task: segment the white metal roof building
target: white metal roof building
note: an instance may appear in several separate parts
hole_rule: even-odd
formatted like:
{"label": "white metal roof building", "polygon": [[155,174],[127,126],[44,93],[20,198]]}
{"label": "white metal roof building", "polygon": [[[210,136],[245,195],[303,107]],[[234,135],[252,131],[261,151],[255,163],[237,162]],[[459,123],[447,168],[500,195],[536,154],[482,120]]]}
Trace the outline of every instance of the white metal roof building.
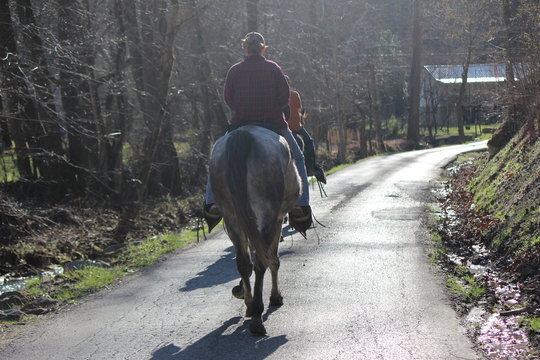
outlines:
{"label": "white metal roof building", "polygon": [[[424,65],[420,106],[424,121],[435,118],[439,124],[448,122],[455,123],[454,111],[462,79],[463,65]],[[463,106],[464,121],[470,123],[484,122],[489,116],[490,110],[497,106],[499,100],[500,88],[506,80],[506,69],[504,64],[496,64],[471,64],[468,69],[467,86]],[[514,65],[514,75],[517,80],[523,77],[523,65]]]}
{"label": "white metal roof building", "polygon": [[[506,80],[506,70],[504,64],[471,64],[468,69],[467,80],[468,83],[489,83],[502,82]],[[462,80],[463,66],[459,65],[426,65],[424,67],[431,75],[435,80],[444,84],[461,84]],[[519,79],[521,65],[514,65],[514,75],[516,79]]]}

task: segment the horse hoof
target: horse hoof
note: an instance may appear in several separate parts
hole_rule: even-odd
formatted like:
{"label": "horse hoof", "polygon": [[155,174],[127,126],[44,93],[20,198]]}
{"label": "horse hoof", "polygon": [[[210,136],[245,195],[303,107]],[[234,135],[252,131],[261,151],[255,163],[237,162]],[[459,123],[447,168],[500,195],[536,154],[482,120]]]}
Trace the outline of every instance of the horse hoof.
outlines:
{"label": "horse hoof", "polygon": [[237,298],[238,299],[244,299],[244,292],[243,287],[242,285],[238,285],[234,287],[233,286],[232,292],[233,296]]}
{"label": "horse hoof", "polygon": [[283,305],[283,297],[280,295],[276,295],[278,296],[272,296],[270,297],[270,301],[269,305],[272,306],[276,306],[278,307]]}
{"label": "horse hoof", "polygon": [[249,328],[251,333],[256,336],[266,336],[267,333],[265,328],[263,324],[262,325],[262,320],[256,319],[258,320],[253,319],[250,324]]}
{"label": "horse hoof", "polygon": [[246,310],[245,316],[248,317],[253,317],[254,315],[254,313],[251,307],[249,305]]}

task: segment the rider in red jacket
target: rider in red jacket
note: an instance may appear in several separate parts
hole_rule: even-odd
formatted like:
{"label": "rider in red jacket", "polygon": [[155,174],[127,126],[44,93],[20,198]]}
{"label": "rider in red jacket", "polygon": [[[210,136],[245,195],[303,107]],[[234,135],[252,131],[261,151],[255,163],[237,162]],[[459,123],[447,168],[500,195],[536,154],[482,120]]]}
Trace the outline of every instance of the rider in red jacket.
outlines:
{"label": "rider in red jacket", "polygon": [[[245,124],[258,123],[272,128],[286,139],[292,152],[297,169],[302,181],[302,193],[295,208],[290,212],[290,223],[300,223],[303,233],[312,223],[311,209],[309,205],[309,190],[307,176],[303,154],[286,122],[283,110],[289,103],[289,87],[283,72],[277,63],[266,59],[263,55],[267,47],[262,35],[256,32],[249,32],[242,41],[242,47],[245,56],[244,60],[232,66],[228,71],[224,91],[224,99],[233,112],[230,124],[231,129]],[[205,205],[205,216],[210,226],[209,217],[220,217],[219,207],[214,203],[210,182],[207,182]]]}

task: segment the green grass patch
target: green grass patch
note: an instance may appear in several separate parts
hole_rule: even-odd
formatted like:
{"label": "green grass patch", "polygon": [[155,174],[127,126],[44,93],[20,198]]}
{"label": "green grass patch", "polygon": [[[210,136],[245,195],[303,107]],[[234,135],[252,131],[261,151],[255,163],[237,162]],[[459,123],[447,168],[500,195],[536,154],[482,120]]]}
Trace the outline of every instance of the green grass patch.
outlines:
{"label": "green grass patch", "polygon": [[141,268],[152,265],[158,262],[165,254],[193,243],[197,241],[197,232],[192,230],[186,230],[179,234],[175,233],[166,234],[155,236],[136,245],[129,245],[118,258],[120,265],[109,268],[97,267],[89,266],[82,269],[63,274],[65,281],[60,285],[49,288],[47,283],[40,278],[29,279],[23,291],[31,295],[39,297],[49,297],[63,301],[71,301],[104,288],[121,278]]}
{"label": "green grass patch", "polygon": [[325,172],[326,175],[328,175],[332,174],[349,166],[353,164],[351,163],[346,163],[337,166]]}
{"label": "green grass patch", "polygon": [[540,317],[534,317],[532,318],[528,318],[527,321],[532,331],[539,333],[540,333]]}
{"label": "green grass patch", "polygon": [[486,292],[485,288],[480,285],[472,275],[465,275],[462,277],[454,276],[450,276],[447,280],[446,285],[449,290],[455,295],[461,298],[464,302],[468,303],[472,303],[478,301]]}
{"label": "green grass patch", "polygon": [[538,199],[540,194],[538,190],[540,167],[538,160],[540,156],[540,142],[530,143],[524,142],[519,134],[494,157],[483,164],[483,168],[478,177],[469,184],[468,189],[474,196],[475,205],[479,211],[489,214],[501,220],[500,229],[490,237],[490,245],[497,250],[508,254],[519,253],[526,251],[537,244],[540,233],[538,225],[538,217],[540,213]]}
{"label": "green grass patch", "polygon": [[447,249],[442,240],[442,238],[439,233],[435,231],[431,231],[431,238],[432,242],[431,242],[428,254],[428,262],[433,264],[437,263],[443,259],[447,251]]}
{"label": "green grass patch", "polygon": [[125,275],[126,273],[125,269],[117,268],[86,267],[86,268],[74,271],[65,275],[68,281],[72,282],[74,284],[51,294],[51,297],[58,300],[66,301],[78,298],[101,289],[114,282]]}
{"label": "green grass patch", "polygon": [[127,250],[127,263],[132,267],[138,268],[153,265],[164,255],[176,249],[181,248],[195,241],[196,239],[196,231],[187,231],[180,234],[166,234],[154,237],[140,244],[129,246]]}
{"label": "green grass patch", "polygon": [[429,263],[434,264],[438,263],[443,257],[445,255],[445,251],[444,247],[434,247],[429,250],[428,261]]}
{"label": "green grass patch", "polygon": [[33,296],[39,297],[43,296],[43,291],[41,287],[42,283],[43,285],[43,281],[41,278],[37,277],[29,280],[28,281],[25,286],[25,291],[29,294]]}
{"label": "green grass patch", "polygon": [[357,163],[365,161],[374,157],[377,157],[389,154],[387,153],[382,153],[380,154],[379,154],[360,159],[354,162],[352,162],[341,164],[332,168],[327,171],[324,172],[327,176],[332,174]]}
{"label": "green grass patch", "polygon": [[175,141],[174,146],[179,155],[186,154],[184,153],[189,153],[192,149],[191,145],[187,142],[176,142]]}
{"label": "green grass patch", "polygon": [[[480,139],[481,140],[486,140],[491,138],[492,134],[490,133],[482,134],[482,128],[491,128],[496,129],[500,125],[496,124],[481,126],[477,126],[475,132],[475,128],[474,123],[470,125],[464,125],[464,132],[465,136],[469,136],[475,138],[476,140]],[[443,129],[438,129],[437,136],[449,135],[451,136],[455,135],[459,135],[459,129],[456,125],[448,128],[444,127]],[[422,130],[422,134],[427,136],[429,132]]]}
{"label": "green grass patch", "polygon": [[16,163],[16,157],[12,151],[7,151],[0,156],[0,182],[5,182],[3,183],[16,181],[19,179],[20,175],[17,168]]}

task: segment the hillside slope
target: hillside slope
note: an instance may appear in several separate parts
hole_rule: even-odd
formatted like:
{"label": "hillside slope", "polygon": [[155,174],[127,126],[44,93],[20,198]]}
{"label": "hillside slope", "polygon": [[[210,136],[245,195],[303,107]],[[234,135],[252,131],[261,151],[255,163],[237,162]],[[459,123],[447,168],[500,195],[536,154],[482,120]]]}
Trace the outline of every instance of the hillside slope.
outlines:
{"label": "hillside slope", "polygon": [[535,255],[530,260],[540,261],[540,141],[536,139],[529,139],[519,132],[497,155],[487,162],[477,178],[473,180],[469,186],[469,190],[474,194],[474,201],[478,211],[492,215],[501,220],[497,231],[492,232],[488,238],[490,245],[502,255],[517,256]]}

